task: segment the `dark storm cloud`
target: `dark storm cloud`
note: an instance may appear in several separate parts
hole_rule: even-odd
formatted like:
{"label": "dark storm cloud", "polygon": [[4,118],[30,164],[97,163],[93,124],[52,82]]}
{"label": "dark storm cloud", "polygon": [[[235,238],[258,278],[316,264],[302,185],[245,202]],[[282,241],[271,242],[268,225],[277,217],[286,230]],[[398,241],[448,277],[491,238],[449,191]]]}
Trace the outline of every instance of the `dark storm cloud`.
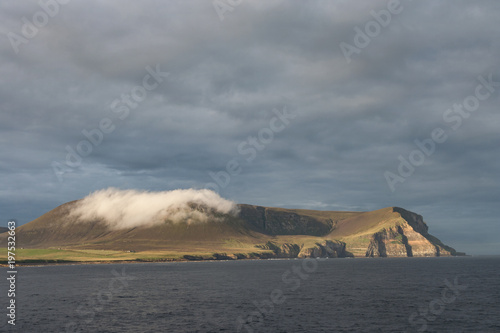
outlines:
{"label": "dark storm cloud", "polygon": [[[355,46],[356,27],[364,30],[367,23],[374,20],[373,14],[388,9],[387,1],[302,1],[244,1],[225,15],[222,22],[210,1],[150,1],[137,2],[109,1],[72,1],[59,7],[56,14],[15,52],[7,34],[22,36],[23,16],[33,23],[33,15],[42,10],[38,3],[5,1],[0,4],[1,39],[0,48],[0,150],[1,208],[4,219],[15,217],[23,224],[60,204],[108,186],[154,190],[182,188],[202,188],[215,181],[210,174],[225,171],[228,161],[237,160],[243,170],[219,190],[222,195],[238,202],[313,209],[366,210],[398,205],[422,214],[435,234],[459,249],[479,253],[498,252],[498,242],[487,235],[498,233],[498,151],[500,117],[497,113],[500,91],[495,91],[454,130],[443,117],[445,111],[474,93],[480,75],[500,82],[498,2],[400,1],[401,11],[347,62],[339,45],[343,42]],[[399,154],[407,159],[417,147],[414,141],[428,139],[437,126],[447,131],[447,141],[437,144],[435,152],[392,192],[383,175],[387,171],[397,174]],[[60,183],[50,164],[55,161],[64,165],[68,146],[74,149],[85,137],[81,131],[97,129],[103,118],[110,119],[114,127],[77,167],[67,167]],[[124,118],[112,110],[112,102],[142,85],[148,67],[170,73]],[[249,153],[241,154],[237,148],[260,134],[283,107],[296,116],[248,162]],[[480,249],[481,237],[488,240],[485,250]],[[474,236],[467,237],[474,223]]]}

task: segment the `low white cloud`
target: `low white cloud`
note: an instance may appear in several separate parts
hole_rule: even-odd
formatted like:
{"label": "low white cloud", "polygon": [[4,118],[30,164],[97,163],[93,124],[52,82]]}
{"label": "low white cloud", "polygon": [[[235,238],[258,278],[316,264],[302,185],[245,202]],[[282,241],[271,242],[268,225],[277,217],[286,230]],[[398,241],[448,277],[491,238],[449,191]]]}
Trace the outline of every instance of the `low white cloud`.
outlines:
{"label": "low white cloud", "polygon": [[201,223],[218,218],[213,213],[218,213],[235,215],[238,211],[238,207],[234,202],[227,200],[210,190],[181,189],[170,191],[152,192],[133,190],[122,190],[114,188],[109,188],[94,192],[79,201],[74,209],[70,212],[70,217],[75,218],[82,222],[87,222],[99,220],[104,222],[114,229],[121,229],[152,225],[170,221],[174,223]]}

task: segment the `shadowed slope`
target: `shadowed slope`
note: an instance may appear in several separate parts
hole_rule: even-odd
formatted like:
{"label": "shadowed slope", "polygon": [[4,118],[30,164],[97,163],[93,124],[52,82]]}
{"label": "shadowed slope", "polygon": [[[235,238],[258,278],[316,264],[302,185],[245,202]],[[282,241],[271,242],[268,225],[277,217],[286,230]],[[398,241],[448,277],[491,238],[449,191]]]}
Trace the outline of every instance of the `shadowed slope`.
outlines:
{"label": "shadowed slope", "polygon": [[[224,244],[227,239],[241,239],[241,241],[253,241],[264,236],[253,231],[245,222],[232,216],[207,212],[214,218],[207,222],[192,223],[180,222],[175,223],[167,220],[159,224],[123,229],[110,228],[103,220],[83,221],[71,216],[70,212],[79,201],[73,201],[62,205],[36,219],[35,220],[17,228],[18,240],[19,245],[27,248],[56,247],[69,246],[81,248],[91,248],[125,250],[131,249],[140,250],[147,248],[161,248],[184,247],[189,248],[189,243],[199,243],[204,242],[208,245]],[[190,209],[203,209],[193,205]]]}
{"label": "shadowed slope", "polygon": [[18,242],[18,246],[29,247],[42,246],[46,247],[57,246],[68,244],[80,244],[87,241],[98,239],[106,235],[111,231],[102,223],[96,221],[85,223],[79,223],[77,219],[69,217],[70,212],[74,208],[78,201],[72,201],[59,206],[34,220],[17,228]]}
{"label": "shadowed slope", "polygon": [[260,232],[271,235],[302,235],[321,236],[325,235],[329,232],[341,221],[348,218],[362,214],[361,212],[333,211],[320,211],[301,209],[291,209],[268,207],[241,204],[237,206],[240,208],[239,217],[244,220],[250,225],[254,226]]}

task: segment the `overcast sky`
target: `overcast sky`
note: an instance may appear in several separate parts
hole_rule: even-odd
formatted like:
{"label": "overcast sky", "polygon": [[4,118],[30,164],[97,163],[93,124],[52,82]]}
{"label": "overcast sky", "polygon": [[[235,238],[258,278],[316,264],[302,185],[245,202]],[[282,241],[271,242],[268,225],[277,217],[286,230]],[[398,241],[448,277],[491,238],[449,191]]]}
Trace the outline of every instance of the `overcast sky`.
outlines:
{"label": "overcast sky", "polygon": [[0,154],[0,206],[3,222],[13,217],[22,225],[63,203],[83,197],[93,191],[109,187],[157,191],[209,187],[235,202],[272,206],[329,210],[372,210],[390,206],[399,206],[423,215],[433,234],[458,250],[474,254],[500,254],[499,156],[500,130],[500,66],[500,2],[496,1],[335,1],[262,1],[234,0],[208,1],[65,1],[42,8],[37,1],[0,1]]}

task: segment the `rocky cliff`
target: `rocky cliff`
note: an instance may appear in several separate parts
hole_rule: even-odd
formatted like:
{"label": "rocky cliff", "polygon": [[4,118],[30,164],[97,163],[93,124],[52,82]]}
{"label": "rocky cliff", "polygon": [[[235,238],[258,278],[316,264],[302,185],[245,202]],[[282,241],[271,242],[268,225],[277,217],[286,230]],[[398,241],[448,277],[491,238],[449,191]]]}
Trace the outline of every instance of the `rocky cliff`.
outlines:
{"label": "rocky cliff", "polygon": [[313,246],[309,245],[288,243],[279,244],[270,241],[263,245],[258,245],[255,247],[262,249],[272,251],[265,254],[266,258],[274,257],[275,258],[322,258],[326,257],[333,258],[337,258],[352,257],[353,255],[346,250],[346,243],[339,241],[324,240],[316,242]]}
{"label": "rocky cliff", "polygon": [[298,255],[298,258],[318,258],[323,257],[336,258],[353,257],[353,255],[346,250],[346,243],[340,241],[336,241],[324,240],[324,241],[316,243],[316,246],[310,247],[303,247]]}
{"label": "rocky cliff", "polygon": [[271,208],[259,206],[243,205],[239,205],[240,210],[239,217],[246,221],[258,231],[271,235],[307,235],[320,236],[329,232],[334,222],[330,219],[320,219],[305,215],[292,210],[277,208]]}
{"label": "rocky cliff", "polygon": [[[370,212],[350,212],[346,216],[336,212],[319,214],[315,211],[295,210],[244,205],[240,205],[240,217],[256,228],[260,232],[275,236],[277,242],[281,241],[298,246],[300,250],[296,256],[300,258],[311,257],[345,257],[349,256],[384,257],[401,257],[444,256],[457,255],[456,251],[428,233],[428,226],[423,220],[422,216],[398,207],[390,207]],[[284,237],[287,235],[303,235],[316,236],[316,238],[307,237],[294,244],[289,242],[297,239]],[[260,248],[271,250],[278,256],[280,252],[269,246],[260,246]],[[280,244],[276,243],[274,247],[279,248]]]}
{"label": "rocky cliff", "polygon": [[455,250],[443,244],[436,238],[428,234],[428,227],[421,216],[398,207],[393,207],[393,213],[399,215],[400,218],[396,220],[392,227],[386,227],[372,235],[365,255],[368,257],[385,257],[390,256],[397,257],[406,256],[410,257],[417,256],[448,256],[457,254]]}

